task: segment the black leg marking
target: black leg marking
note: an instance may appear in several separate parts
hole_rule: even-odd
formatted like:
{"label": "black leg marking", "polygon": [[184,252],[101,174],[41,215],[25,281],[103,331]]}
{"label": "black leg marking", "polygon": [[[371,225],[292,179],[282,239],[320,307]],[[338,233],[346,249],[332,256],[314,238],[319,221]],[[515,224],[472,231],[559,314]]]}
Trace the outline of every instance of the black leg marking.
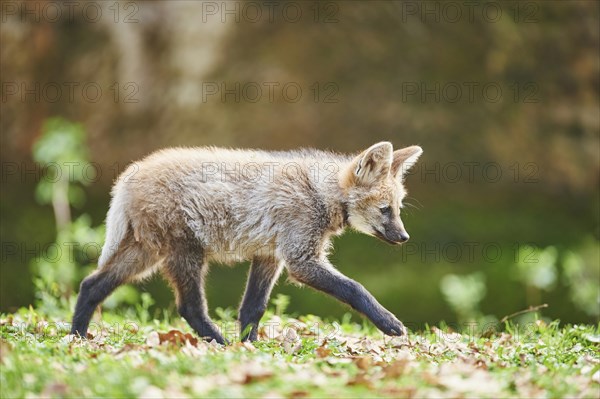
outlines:
{"label": "black leg marking", "polygon": [[110,272],[99,271],[89,276],[83,280],[81,284],[74,315],[72,323],[71,334],[75,334],[80,336],[86,338],[89,324],[95,310],[100,303],[116,288],[123,282]]}
{"label": "black leg marking", "polygon": [[255,258],[250,268],[249,275],[243,299],[239,311],[239,319],[241,327],[241,341],[247,341],[245,340],[253,341],[257,340],[258,326],[260,320],[265,312],[272,289],[280,274],[281,269],[276,260],[270,259],[259,259]]}
{"label": "black leg marking", "polygon": [[208,341],[216,340],[219,344],[226,344],[225,340],[208,314],[207,305],[204,292],[204,279],[207,266],[204,261],[203,249],[197,244],[190,240],[191,244],[185,245],[179,245],[171,254],[169,259],[167,259],[165,271],[175,290],[176,295],[177,307],[180,314],[196,332],[199,336]]}
{"label": "black leg marking", "polygon": [[143,272],[156,261],[143,250],[140,244],[133,241],[133,234],[130,229],[127,236],[119,245],[118,249],[107,262],[82,282],[74,314],[71,332],[73,334],[78,334],[85,338],[90,320],[96,307],[115,289],[122,284],[132,280],[137,275]]}
{"label": "black leg marking", "polygon": [[337,299],[349,305],[354,309],[368,317],[375,325],[379,329],[386,334],[395,336],[404,335],[406,331],[402,323],[390,312],[377,302],[377,300],[359,283],[345,276],[328,265],[324,265],[316,261],[309,261],[300,265],[290,265],[290,273],[295,279],[316,289],[331,295]]}

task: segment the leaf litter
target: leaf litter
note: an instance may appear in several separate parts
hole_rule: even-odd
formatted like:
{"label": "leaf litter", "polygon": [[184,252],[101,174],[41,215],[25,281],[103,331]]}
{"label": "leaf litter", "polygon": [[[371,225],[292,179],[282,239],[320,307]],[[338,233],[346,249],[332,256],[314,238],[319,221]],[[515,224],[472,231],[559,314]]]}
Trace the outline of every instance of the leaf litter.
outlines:
{"label": "leaf litter", "polygon": [[[34,347],[21,345],[18,334],[3,333],[0,347],[3,381],[13,378],[25,381],[26,391],[3,391],[3,397],[15,396],[44,397],[53,396],[74,397],[89,393],[94,396],[110,396],[96,380],[105,378],[97,372],[105,367],[112,367],[124,374],[122,393],[140,397],[254,396],[299,398],[319,396],[436,397],[536,397],[559,396],[597,397],[600,390],[600,358],[597,341],[598,330],[566,327],[552,331],[541,325],[537,335],[524,338],[501,332],[483,337],[474,337],[432,327],[428,332],[393,338],[367,334],[359,329],[334,336],[318,337],[304,321],[295,319],[279,319],[274,322],[294,323],[295,329],[273,328],[259,328],[259,341],[236,343],[226,346],[200,340],[190,332],[174,329],[163,331],[148,327],[137,330],[128,342],[115,341],[108,335],[99,334],[87,340],[76,337],[32,341],[40,348],[48,348],[57,353],[51,356],[39,356]],[[3,320],[3,329],[15,321]]]}

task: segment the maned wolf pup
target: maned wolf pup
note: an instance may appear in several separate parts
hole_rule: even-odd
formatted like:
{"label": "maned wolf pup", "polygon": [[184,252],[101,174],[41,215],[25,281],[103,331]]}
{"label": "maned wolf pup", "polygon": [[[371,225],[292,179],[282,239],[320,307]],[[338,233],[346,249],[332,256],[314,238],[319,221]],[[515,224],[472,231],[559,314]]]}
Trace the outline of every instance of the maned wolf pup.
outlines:
{"label": "maned wolf pup", "polygon": [[160,269],[175,289],[178,311],[201,337],[223,343],[224,339],[209,317],[204,292],[204,283],[209,261],[228,263],[251,260],[248,282],[239,311],[242,339],[257,340],[258,323],[265,311],[270,293],[284,267],[292,279],[329,294],[366,316],[384,333],[390,335],[405,335],[405,327],[393,314],[380,305],[362,285],[343,275],[328,261],[327,254],[332,236],[339,234],[348,226],[392,244],[399,244],[410,239],[399,216],[405,192],[402,182],[405,173],[416,161],[423,151],[417,145],[394,151],[390,142],[380,142],[354,157],[314,150],[271,152],[209,148],[178,148],[161,150],[130,166],[118,179],[112,191],[112,199],[106,222],[107,226],[106,240],[96,270],[82,282],[70,333],[85,337],[94,309],[119,285],[141,279]]}

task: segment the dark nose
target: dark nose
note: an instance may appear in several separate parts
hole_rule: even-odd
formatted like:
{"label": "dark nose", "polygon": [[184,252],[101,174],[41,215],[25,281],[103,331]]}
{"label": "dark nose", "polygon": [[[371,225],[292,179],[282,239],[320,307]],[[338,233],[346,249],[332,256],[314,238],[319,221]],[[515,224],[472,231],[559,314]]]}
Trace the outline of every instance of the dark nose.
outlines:
{"label": "dark nose", "polygon": [[408,233],[406,232],[401,232],[400,235],[400,240],[401,242],[405,242],[409,240],[410,237]]}

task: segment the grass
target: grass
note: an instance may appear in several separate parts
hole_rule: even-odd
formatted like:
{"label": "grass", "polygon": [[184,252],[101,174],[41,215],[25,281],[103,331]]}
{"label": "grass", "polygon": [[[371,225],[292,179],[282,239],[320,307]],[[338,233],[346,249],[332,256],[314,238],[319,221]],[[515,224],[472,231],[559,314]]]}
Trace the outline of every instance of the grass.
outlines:
{"label": "grass", "polygon": [[[598,326],[561,325],[557,322],[547,323],[539,320],[527,325],[504,324],[502,331],[487,330],[483,335],[454,332],[448,328],[431,327],[403,338],[385,337],[368,323],[352,324],[346,316],[341,322],[327,323],[315,316],[292,318],[281,314],[281,305],[263,317],[259,340],[253,344],[235,343],[225,347],[197,340],[184,320],[166,315],[159,321],[147,316],[144,310],[98,314],[92,330],[93,339],[85,340],[66,336],[68,313],[59,318],[47,316],[33,309],[21,309],[18,313],[1,315],[0,367],[1,397],[283,397],[294,398],[331,396],[340,397],[600,397],[600,338]],[[232,311],[219,311],[220,323],[233,339],[235,328]]]}

